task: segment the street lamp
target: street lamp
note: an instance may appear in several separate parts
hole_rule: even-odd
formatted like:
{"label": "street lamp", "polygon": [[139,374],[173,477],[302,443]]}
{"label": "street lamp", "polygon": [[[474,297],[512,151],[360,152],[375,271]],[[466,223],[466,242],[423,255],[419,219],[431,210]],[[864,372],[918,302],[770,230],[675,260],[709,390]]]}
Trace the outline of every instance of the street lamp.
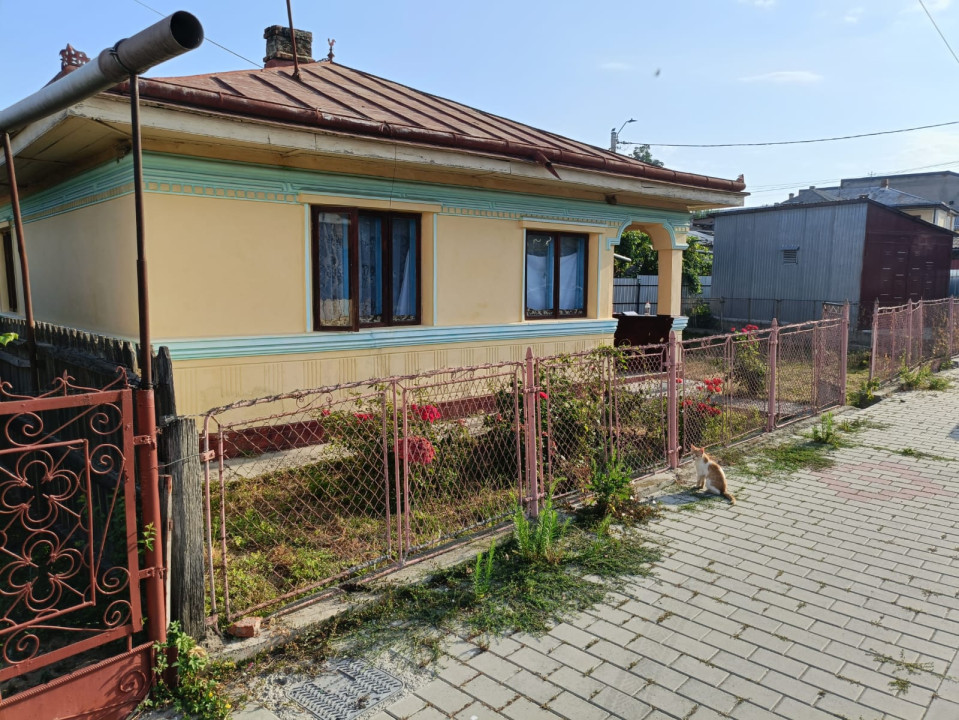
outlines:
{"label": "street lamp", "polygon": [[619,143],[618,137],[625,125],[631,123],[636,122],[636,119],[630,119],[625,121],[618,131],[614,128],[611,129],[610,144],[610,151],[615,153]]}

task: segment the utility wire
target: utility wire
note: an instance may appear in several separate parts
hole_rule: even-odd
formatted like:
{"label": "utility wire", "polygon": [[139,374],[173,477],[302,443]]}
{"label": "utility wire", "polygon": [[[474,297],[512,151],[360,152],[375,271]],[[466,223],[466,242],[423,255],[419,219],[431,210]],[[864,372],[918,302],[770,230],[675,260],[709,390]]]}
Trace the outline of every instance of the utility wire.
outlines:
{"label": "utility wire", "polygon": [[785,141],[709,144],[676,144],[620,141],[622,145],[648,145],[658,147],[707,148],[744,147],[804,144],[835,141],[895,134],[955,125],[959,124],[959,121],[950,121],[942,123],[912,127],[894,130],[855,134],[823,138]]}
{"label": "utility wire", "polygon": [[[252,60],[238,53],[206,36],[205,39],[212,44],[250,64],[258,68],[263,68],[262,64]],[[137,4],[153,12],[162,17],[166,17],[166,14],[140,0],[132,0]]]}
{"label": "utility wire", "polygon": [[[760,194],[774,192],[779,192],[800,186],[817,185],[836,183],[840,182],[842,178],[830,178],[825,180],[809,181],[783,182],[752,186],[748,187],[751,194]],[[935,164],[882,172],[872,174],[879,178],[885,176],[889,176],[934,168],[955,166],[953,165],[959,165],[959,160],[955,160]]]}
{"label": "utility wire", "polygon": [[958,64],[959,62],[959,57],[953,49],[931,14],[923,1],[924,0],[918,0],[922,8],[936,30],[942,40],[950,52]]}

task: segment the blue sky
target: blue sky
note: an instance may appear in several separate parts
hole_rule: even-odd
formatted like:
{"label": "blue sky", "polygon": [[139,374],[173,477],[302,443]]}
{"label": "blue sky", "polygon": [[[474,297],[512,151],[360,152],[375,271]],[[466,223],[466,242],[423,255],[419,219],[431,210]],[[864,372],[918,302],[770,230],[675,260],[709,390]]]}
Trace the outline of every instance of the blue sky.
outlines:
{"label": "blue sky", "polygon": [[[959,120],[955,111],[959,68],[916,0],[591,0],[460,0],[369,0],[349,2],[293,1],[296,26],[314,32],[314,56],[326,55],[326,38],[335,37],[337,61],[405,84],[593,144],[607,146],[610,128],[634,117],[621,139],[654,143],[653,154],[674,168],[731,178],[744,173],[752,205],[777,201],[799,187],[828,184],[842,177],[887,173],[928,166],[959,171],[959,126],[875,138],[789,147],[702,149],[655,147],[655,143],[759,142],[852,134]],[[60,69],[58,52],[68,42],[91,55],[160,17],[131,0],[0,0],[0,17],[6,38],[0,46],[0,67],[7,69],[0,90],[2,108],[43,86]],[[253,60],[263,59],[263,27],[286,22],[285,1],[143,0],[165,14],[180,9],[197,14],[212,39]],[[253,66],[207,42],[200,49],[152,71],[157,77],[248,68]],[[959,0],[926,0],[926,5],[959,53]]]}

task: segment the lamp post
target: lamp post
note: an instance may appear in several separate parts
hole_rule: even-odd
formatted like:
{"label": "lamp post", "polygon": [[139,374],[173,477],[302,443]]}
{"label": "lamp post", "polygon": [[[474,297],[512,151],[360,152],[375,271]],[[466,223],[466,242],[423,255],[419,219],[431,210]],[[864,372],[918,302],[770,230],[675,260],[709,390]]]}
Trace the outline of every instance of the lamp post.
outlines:
{"label": "lamp post", "polygon": [[625,125],[631,123],[636,122],[635,118],[625,121],[618,131],[614,128],[611,129],[610,142],[610,152],[616,152],[619,142],[618,137]]}

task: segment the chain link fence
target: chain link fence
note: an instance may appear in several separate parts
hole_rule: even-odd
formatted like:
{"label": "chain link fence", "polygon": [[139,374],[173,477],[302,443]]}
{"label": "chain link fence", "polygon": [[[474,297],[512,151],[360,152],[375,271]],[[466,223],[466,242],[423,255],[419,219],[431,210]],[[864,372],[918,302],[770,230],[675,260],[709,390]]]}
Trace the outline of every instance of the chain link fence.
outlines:
{"label": "chain link fence", "polygon": [[949,298],[929,301],[911,301],[904,305],[885,307],[876,306],[872,315],[872,348],[870,364],[870,380],[891,381],[903,368],[912,369],[924,363],[941,364],[959,353],[959,298]]}
{"label": "chain link fence", "polygon": [[678,465],[692,447],[730,443],[841,402],[846,309],[839,316],[801,325],[762,329],[750,325],[730,334],[631,348],[601,348],[586,353],[536,358],[529,351],[526,361],[440,371],[302,391],[236,403],[207,412],[201,439],[206,484],[208,611],[227,622],[245,614],[274,612],[302,599],[312,599],[339,583],[369,577],[501,524],[519,504],[533,516],[543,496],[587,493],[592,476],[618,461],[635,478]]}

